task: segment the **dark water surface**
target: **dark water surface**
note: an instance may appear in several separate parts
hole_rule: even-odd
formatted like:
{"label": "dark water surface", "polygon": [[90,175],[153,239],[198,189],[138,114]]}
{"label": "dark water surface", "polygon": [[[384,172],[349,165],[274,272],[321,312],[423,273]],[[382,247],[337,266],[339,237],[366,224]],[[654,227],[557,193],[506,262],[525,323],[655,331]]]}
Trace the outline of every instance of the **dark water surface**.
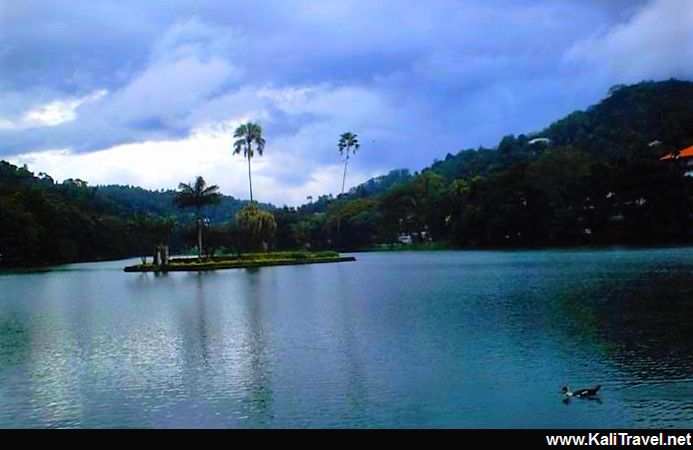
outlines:
{"label": "dark water surface", "polygon": [[[378,253],[356,254],[357,262],[164,275],[122,273],[124,261],[61,266],[45,272],[0,274],[0,427],[693,427],[693,248],[637,250],[583,250]],[[564,404],[557,390],[568,381],[574,388],[599,382],[603,387],[602,402],[579,400]]]}

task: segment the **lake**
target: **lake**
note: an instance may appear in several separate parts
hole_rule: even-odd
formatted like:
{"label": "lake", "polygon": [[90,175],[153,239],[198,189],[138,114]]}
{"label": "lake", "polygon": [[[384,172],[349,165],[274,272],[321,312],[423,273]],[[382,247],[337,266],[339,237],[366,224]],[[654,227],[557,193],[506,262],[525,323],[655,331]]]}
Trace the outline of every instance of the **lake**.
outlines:
{"label": "lake", "polygon": [[[122,272],[122,267],[136,260],[67,265],[40,272],[0,274],[0,427],[586,427],[693,427],[693,248],[357,253],[357,262],[161,275]],[[558,389],[567,382],[574,388],[602,384],[601,401],[579,400],[564,403]]]}

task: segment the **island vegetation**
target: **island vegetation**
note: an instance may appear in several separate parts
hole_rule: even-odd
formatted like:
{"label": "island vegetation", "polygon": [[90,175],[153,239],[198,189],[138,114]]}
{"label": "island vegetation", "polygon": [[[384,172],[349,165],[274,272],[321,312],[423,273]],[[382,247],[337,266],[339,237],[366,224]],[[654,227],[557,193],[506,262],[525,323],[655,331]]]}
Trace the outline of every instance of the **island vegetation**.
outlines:
{"label": "island vegetation", "polygon": [[151,263],[145,263],[126,267],[125,272],[194,271],[201,271],[223,269],[250,268],[272,266],[323,263],[344,262],[355,261],[355,257],[347,256],[341,256],[338,252],[330,251],[311,252],[303,251],[279,251],[277,252],[264,252],[233,255],[210,256],[202,258],[171,258],[165,266],[158,265]]}
{"label": "island vegetation", "polygon": [[[0,161],[0,254],[4,265],[33,265],[150,255],[154,246],[166,242],[174,253],[197,254],[199,264],[240,262],[238,254],[277,254],[289,250],[313,256],[324,250],[348,251],[381,248],[469,248],[623,244],[693,243],[693,177],[685,177],[676,161],[659,159],[693,144],[693,83],[673,80],[613,87],[604,100],[586,110],[575,112],[535,133],[504,136],[495,148],[465,149],[436,161],[429,167],[414,174],[403,168],[370,180],[338,196],[321,195],[299,207],[280,207],[221,195],[201,178],[174,191],[150,191],[130,186],[89,186],[86,181],[73,179],[57,182],[45,173],[34,174],[27,168]],[[260,126],[250,123],[238,128],[234,150],[248,158],[249,184],[252,197],[251,158],[262,153],[265,143]],[[340,136],[338,148],[345,157],[344,185],[349,154],[359,148],[356,134],[349,132]],[[204,191],[215,200],[194,199]]]}

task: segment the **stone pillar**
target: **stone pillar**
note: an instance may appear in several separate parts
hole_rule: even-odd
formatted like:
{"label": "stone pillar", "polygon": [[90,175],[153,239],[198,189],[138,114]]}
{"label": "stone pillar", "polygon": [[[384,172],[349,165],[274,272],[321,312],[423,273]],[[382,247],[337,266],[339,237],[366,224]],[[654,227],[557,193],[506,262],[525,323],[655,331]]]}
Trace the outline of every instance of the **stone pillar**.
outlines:
{"label": "stone pillar", "polygon": [[169,261],[169,246],[167,245],[161,245],[161,264],[165,266],[168,265]]}
{"label": "stone pillar", "polygon": [[168,265],[169,261],[169,249],[168,245],[159,244],[155,247],[153,264],[158,267],[164,266]]}

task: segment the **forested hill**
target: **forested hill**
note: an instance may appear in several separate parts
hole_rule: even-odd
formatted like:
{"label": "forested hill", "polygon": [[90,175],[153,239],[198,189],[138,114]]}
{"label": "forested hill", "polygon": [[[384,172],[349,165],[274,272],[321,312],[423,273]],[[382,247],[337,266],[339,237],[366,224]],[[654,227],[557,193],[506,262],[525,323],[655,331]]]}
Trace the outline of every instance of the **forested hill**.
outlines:
{"label": "forested hill", "polygon": [[401,233],[419,236],[453,247],[504,247],[591,244],[616,244],[692,243],[693,239],[693,177],[684,177],[681,162],[661,161],[659,157],[693,144],[693,82],[670,80],[612,87],[602,101],[586,110],[573,113],[538,132],[503,137],[495,148],[470,149],[451,154],[404,182],[396,183],[384,192],[371,195],[357,188],[336,199],[321,199],[322,216],[315,216],[313,205],[282,217],[286,229],[293,227],[301,232],[289,234],[285,245],[336,241],[342,248],[366,248],[375,244],[394,242]]}
{"label": "forested hill", "polygon": [[[151,251],[152,241],[157,235],[170,235],[175,239],[177,248],[182,249],[184,229],[194,222],[193,211],[177,209],[173,201],[175,190],[153,191],[131,186],[91,186],[83,180],[69,179],[59,183],[45,173],[35,174],[25,167],[18,167],[0,160],[0,263],[13,265],[94,260],[147,254]],[[224,224],[232,221],[236,212],[247,202],[223,195],[220,204],[204,208],[204,215],[214,224]]]}
{"label": "forested hill", "polygon": [[[552,124],[540,134],[551,139],[555,146],[571,146],[592,155],[608,158],[619,158],[635,156],[642,153],[644,156],[657,155],[693,144],[693,83],[684,81],[670,80],[661,82],[646,82],[630,86],[620,85],[611,88],[606,99],[584,111],[575,112]],[[661,142],[661,146],[650,147],[649,144],[657,141]]]}
{"label": "forested hill", "polygon": [[[191,217],[192,211],[181,210],[174,204],[175,190],[149,190],[134,186],[124,185],[101,185],[94,188],[97,194],[111,203],[114,212],[122,216],[129,216],[141,214],[151,214],[163,217],[173,217],[180,221]],[[204,216],[213,223],[220,224],[231,221],[235,215],[248,201],[238,199],[231,196],[223,195],[219,204],[204,208]],[[268,204],[261,204],[264,209],[272,210],[275,206]]]}
{"label": "forested hill", "polygon": [[[662,155],[693,144],[693,83],[672,80],[613,87],[603,101],[583,111],[573,113],[536,133],[502,138],[496,148],[461,151],[414,175],[404,168],[371,180],[336,198],[324,195],[298,208],[263,206],[273,212],[278,227],[267,243],[274,249],[319,248],[361,249],[394,242],[403,233],[454,247],[506,247],[585,244],[689,242],[693,240],[693,177],[684,177],[680,162],[660,161]],[[57,183],[50,176],[2,161],[0,165],[0,262],[12,265],[80,261],[149,254],[155,242],[169,241],[177,252],[196,243],[193,213],[173,207],[174,191],[152,191],[130,186],[90,186],[85,181],[72,179]],[[239,246],[238,229],[234,230],[233,217],[245,202],[225,196],[219,205],[203,212],[211,221],[205,242],[212,248]]]}
{"label": "forested hill", "polygon": [[[693,143],[693,83],[687,81],[670,80],[659,82],[645,82],[629,86],[619,85],[610,89],[605,99],[583,111],[577,111],[553,123],[543,130],[533,133],[504,136],[495,149],[466,149],[455,155],[448,154],[443,161],[435,162],[430,169],[448,179],[473,177],[477,175],[484,175],[505,169],[516,163],[525,163],[534,159],[547,148],[571,148],[603,160],[611,160],[638,157],[656,157]],[[545,138],[550,140],[548,144],[541,138]]]}

